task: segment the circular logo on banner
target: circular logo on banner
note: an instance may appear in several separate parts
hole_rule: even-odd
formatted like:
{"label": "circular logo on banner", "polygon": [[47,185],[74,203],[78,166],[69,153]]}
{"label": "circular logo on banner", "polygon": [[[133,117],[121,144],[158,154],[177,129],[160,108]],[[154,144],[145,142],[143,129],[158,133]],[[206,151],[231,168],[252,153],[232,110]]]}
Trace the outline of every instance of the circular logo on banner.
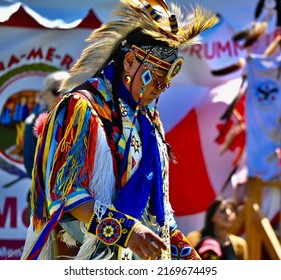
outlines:
{"label": "circular logo on banner", "polygon": [[268,107],[275,104],[277,100],[279,93],[279,88],[275,81],[270,80],[266,80],[259,84],[256,88],[255,93],[257,101],[260,105],[264,107]]}
{"label": "circular logo on banner", "polygon": [[36,64],[24,65],[9,71],[0,77],[0,129],[1,135],[6,135],[0,139],[0,150],[8,157],[19,162],[23,162],[23,156],[22,152],[23,146],[23,140],[24,124],[25,120],[31,113],[35,113],[39,106],[37,102],[37,95],[41,90],[44,78],[50,73],[58,70],[58,68],[42,63],[38,63]]}

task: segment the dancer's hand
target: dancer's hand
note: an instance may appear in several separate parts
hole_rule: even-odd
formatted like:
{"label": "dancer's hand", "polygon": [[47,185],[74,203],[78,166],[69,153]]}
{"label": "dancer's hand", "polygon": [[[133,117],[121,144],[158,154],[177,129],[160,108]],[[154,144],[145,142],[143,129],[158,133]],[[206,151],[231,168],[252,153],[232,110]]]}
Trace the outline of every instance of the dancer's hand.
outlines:
{"label": "dancer's hand", "polygon": [[167,248],[163,240],[151,230],[147,227],[141,224],[135,228],[131,235],[128,243],[128,247],[136,254],[142,259],[147,260],[151,259],[152,260],[158,259],[161,255],[162,251],[160,250],[167,250]]}

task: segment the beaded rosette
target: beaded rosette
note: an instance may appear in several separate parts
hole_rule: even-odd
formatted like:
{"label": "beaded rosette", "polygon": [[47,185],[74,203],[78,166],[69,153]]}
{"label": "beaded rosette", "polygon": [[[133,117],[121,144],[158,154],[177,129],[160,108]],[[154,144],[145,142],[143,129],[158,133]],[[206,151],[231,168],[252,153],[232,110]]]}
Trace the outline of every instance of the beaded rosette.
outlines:
{"label": "beaded rosette", "polygon": [[114,209],[108,208],[105,212],[102,218],[100,220],[94,213],[91,219],[88,226],[88,232],[96,235],[98,239],[102,242],[107,245],[113,245],[115,244],[127,249],[129,239],[134,229],[141,222],[136,219],[128,215],[122,213]]}

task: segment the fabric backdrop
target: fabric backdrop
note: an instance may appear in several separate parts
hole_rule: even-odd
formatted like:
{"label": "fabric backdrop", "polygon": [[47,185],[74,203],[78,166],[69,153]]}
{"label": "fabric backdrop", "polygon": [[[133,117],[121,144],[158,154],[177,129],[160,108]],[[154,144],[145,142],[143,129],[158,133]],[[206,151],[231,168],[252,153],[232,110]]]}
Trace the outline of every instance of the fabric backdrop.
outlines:
{"label": "fabric backdrop", "polygon": [[[245,144],[243,134],[239,134],[231,146],[222,153],[222,148],[226,137],[224,133],[225,121],[221,118],[228,106],[240,91],[241,75],[247,70],[243,68],[227,75],[216,76],[213,72],[234,64],[247,55],[238,43],[234,43],[231,37],[237,31],[249,27],[255,16],[255,9],[259,0],[245,0],[228,1],[214,0],[206,1],[202,0],[192,1],[176,0],[177,4],[184,5],[188,8],[196,3],[204,5],[219,15],[221,20],[216,26],[202,34],[202,44],[179,51],[185,60],[184,67],[169,89],[160,98],[159,109],[167,135],[167,140],[172,146],[178,160],[177,165],[171,165],[170,179],[171,183],[170,197],[179,227],[185,233],[202,227],[205,211],[210,202],[218,195],[232,196],[237,181],[228,179]],[[92,30],[110,18],[111,10],[117,0],[99,1],[86,0],[82,1],[57,1],[52,0],[44,1],[33,0],[25,1],[6,1],[0,0],[0,110],[1,114],[0,135],[0,259],[11,258],[19,258],[21,251],[14,250],[20,248],[25,237],[27,223],[25,216],[27,205],[26,197],[30,184],[23,165],[21,151],[23,128],[22,123],[28,112],[33,109],[33,97],[41,88],[43,79],[48,73],[58,69],[68,70],[76,60],[86,45],[85,40]],[[275,36],[274,28],[276,16],[274,12],[267,32],[254,47],[254,53],[262,53]],[[231,130],[239,122],[238,115],[231,116],[227,128]],[[278,206],[269,215],[270,220],[275,216]],[[245,167],[241,159],[241,168]],[[267,15],[265,9],[262,15]],[[273,203],[268,199],[267,204]],[[242,182],[246,176],[242,176]]]}

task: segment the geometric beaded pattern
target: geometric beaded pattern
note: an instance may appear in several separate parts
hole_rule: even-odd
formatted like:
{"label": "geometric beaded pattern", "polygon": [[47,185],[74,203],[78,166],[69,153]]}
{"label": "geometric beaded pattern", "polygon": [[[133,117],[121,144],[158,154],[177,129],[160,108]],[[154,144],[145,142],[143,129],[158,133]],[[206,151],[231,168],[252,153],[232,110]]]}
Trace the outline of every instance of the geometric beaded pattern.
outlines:
{"label": "geometric beaded pattern", "polygon": [[122,227],[118,220],[111,218],[106,218],[102,220],[101,220],[96,229],[96,234],[99,239],[104,243],[108,245],[112,245],[116,243],[119,239],[121,237],[122,231]]}
{"label": "geometric beaded pattern", "polygon": [[115,244],[120,246],[124,248],[127,248],[130,237],[135,227],[141,222],[136,219],[128,215],[122,213],[115,209],[107,208],[101,220],[100,221],[94,212],[91,218],[88,227],[88,232],[93,234],[97,236],[100,241],[107,245],[111,245]]}

